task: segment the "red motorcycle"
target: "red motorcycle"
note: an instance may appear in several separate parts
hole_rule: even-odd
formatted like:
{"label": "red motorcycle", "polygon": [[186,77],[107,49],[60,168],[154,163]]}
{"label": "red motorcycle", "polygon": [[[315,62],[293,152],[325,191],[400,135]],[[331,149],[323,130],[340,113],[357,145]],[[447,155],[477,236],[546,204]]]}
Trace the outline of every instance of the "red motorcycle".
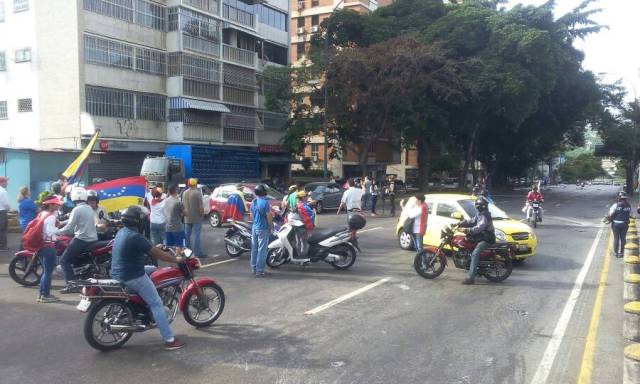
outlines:
{"label": "red motorcycle", "polygon": [[[456,233],[457,225],[445,227],[441,232],[441,244],[437,247],[427,246],[414,257],[414,268],[419,275],[425,278],[432,279],[438,277],[444,270],[447,264],[447,256],[451,257],[456,268],[463,269],[468,271],[470,267],[471,254],[477,243],[472,241],[465,235]],[[510,243],[498,243],[480,253],[477,273],[493,282],[499,282],[508,278],[512,272],[515,253],[515,245]]]}
{"label": "red motorcycle", "polygon": [[[81,279],[87,279],[92,277],[103,278],[109,277],[111,262],[111,253],[113,244],[113,240],[105,240],[92,243],[91,247],[74,261],[73,267],[76,278]],[[29,250],[21,250],[15,254],[9,265],[9,274],[14,281],[24,286],[35,286],[39,284],[43,270],[43,267],[37,253]],[[57,256],[60,257],[72,239],[70,236],[59,236],[55,244],[56,252]]]}
{"label": "red motorcycle", "polygon": [[[80,312],[88,312],[84,326],[84,335],[86,340],[92,347],[102,351],[117,349],[126,343],[134,332],[142,332],[152,329],[156,326],[149,308],[140,296],[129,291],[116,280],[102,280],[90,279],[78,284],[83,286],[81,300],[77,307]],[[223,290],[212,278],[195,278],[193,271],[201,267],[199,260],[193,256],[191,250],[185,248],[182,253],[186,260],[175,266],[157,269],[149,274],[162,300],[170,323],[175,319],[178,309],[182,311],[185,320],[194,327],[209,326],[218,319],[224,309],[225,297]],[[174,254],[174,249],[166,249]]]}

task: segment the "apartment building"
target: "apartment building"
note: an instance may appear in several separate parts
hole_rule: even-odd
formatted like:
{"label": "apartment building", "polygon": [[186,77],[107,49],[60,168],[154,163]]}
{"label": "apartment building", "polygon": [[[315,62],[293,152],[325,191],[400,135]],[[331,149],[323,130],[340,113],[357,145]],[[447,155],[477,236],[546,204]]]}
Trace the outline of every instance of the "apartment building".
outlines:
{"label": "apartment building", "polygon": [[287,175],[289,164],[278,145],[287,116],[265,110],[263,91],[271,80],[260,75],[267,65],[288,65],[289,27],[289,3],[285,0],[256,1],[245,0],[74,0],[55,1],[33,0],[0,0],[0,75],[0,147],[79,150],[96,129],[100,130],[99,154],[91,157],[88,176],[114,178],[138,173],[145,155],[162,153],[168,143],[180,143],[248,149],[259,153],[263,177]]}

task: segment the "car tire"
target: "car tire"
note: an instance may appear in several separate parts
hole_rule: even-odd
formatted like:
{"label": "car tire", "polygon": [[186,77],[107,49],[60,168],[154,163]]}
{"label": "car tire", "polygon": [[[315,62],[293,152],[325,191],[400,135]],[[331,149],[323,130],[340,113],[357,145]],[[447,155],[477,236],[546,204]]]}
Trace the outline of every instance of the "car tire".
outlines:
{"label": "car tire", "polygon": [[219,213],[215,211],[211,211],[209,215],[209,221],[210,225],[214,228],[220,227],[221,225],[221,218]]}
{"label": "car tire", "polygon": [[412,235],[408,233],[403,230],[401,230],[398,235],[398,242],[401,249],[410,251],[414,250],[413,237]]}

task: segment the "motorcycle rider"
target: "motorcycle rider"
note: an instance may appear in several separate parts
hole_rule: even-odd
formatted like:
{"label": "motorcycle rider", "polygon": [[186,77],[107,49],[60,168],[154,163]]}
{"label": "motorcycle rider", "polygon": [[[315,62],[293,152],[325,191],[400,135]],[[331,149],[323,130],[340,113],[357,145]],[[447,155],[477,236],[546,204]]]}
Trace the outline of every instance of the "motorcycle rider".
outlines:
{"label": "motorcycle rider", "polygon": [[307,242],[308,236],[312,231],[315,225],[315,218],[316,216],[314,211],[306,202],[306,191],[301,191],[296,193],[297,199],[296,205],[293,212],[296,214],[300,221],[304,223],[304,227],[296,227],[296,237],[298,253],[299,258],[303,259],[307,258],[308,251],[309,247]]}
{"label": "motorcycle rider", "polygon": [[99,197],[96,191],[90,190],[86,192],[88,195],[87,199],[87,203],[92,209],[94,213],[95,217],[95,221],[98,238],[104,238],[108,232],[109,226],[109,222],[106,211],[99,205]]}
{"label": "motorcycle rider", "polygon": [[89,249],[92,243],[98,240],[94,210],[87,204],[88,194],[86,190],[82,187],[76,186],[70,191],[70,198],[75,205],[65,226],[57,231],[57,235],[75,235],[65,250],[60,260],[61,265],[65,281],[67,285],[59,292],[63,294],[72,293],[79,293],[80,287],[70,285],[70,281],[74,280],[75,277],[73,267],[73,263],[78,256]]}
{"label": "motorcycle rider", "polygon": [[[129,289],[137,293],[148,305],[164,341],[164,350],[175,350],[184,347],[185,343],[175,337],[171,331],[163,303],[152,280],[145,272],[145,262],[147,254],[155,259],[177,264],[182,261],[182,257],[178,256],[174,257],[169,253],[162,250],[161,245],[155,247],[142,235],[148,213],[140,206],[129,206],[120,217],[124,226],[117,234],[114,240],[111,273],[112,278],[118,280]],[[180,254],[180,248],[176,248],[178,254]]]}
{"label": "motorcycle rider", "polygon": [[495,243],[495,232],[491,215],[488,209],[488,200],[483,196],[479,196],[475,201],[475,206],[477,210],[477,214],[471,219],[463,221],[459,224],[460,231],[468,235],[471,240],[478,241],[471,255],[470,267],[467,278],[463,280],[462,285],[474,284],[476,272],[481,252],[488,248]]}
{"label": "motorcycle rider", "polygon": [[[536,202],[539,203],[544,203],[544,196],[538,191],[538,187],[534,184],[532,187],[531,191],[529,191],[527,195],[527,199],[525,204],[526,212],[526,219],[529,220],[532,212],[532,203]],[[542,222],[542,209],[540,209],[540,214],[539,221]]]}
{"label": "motorcycle rider", "polygon": [[624,249],[626,242],[626,235],[629,225],[631,209],[626,192],[622,191],[618,193],[618,201],[610,207],[607,218],[611,222],[611,226],[613,234],[613,246],[614,256],[620,259],[623,255]]}

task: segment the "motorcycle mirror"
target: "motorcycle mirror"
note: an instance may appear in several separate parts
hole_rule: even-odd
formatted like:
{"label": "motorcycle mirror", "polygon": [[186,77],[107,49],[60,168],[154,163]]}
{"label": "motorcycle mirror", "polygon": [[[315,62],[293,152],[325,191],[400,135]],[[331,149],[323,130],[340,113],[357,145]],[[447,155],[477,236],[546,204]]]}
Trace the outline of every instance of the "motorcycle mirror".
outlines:
{"label": "motorcycle mirror", "polygon": [[451,218],[458,220],[462,220],[463,218],[461,213],[459,212],[455,212],[451,214]]}
{"label": "motorcycle mirror", "polygon": [[193,254],[193,252],[192,250],[188,248],[184,248],[183,251],[183,253],[186,258],[190,258]]}

